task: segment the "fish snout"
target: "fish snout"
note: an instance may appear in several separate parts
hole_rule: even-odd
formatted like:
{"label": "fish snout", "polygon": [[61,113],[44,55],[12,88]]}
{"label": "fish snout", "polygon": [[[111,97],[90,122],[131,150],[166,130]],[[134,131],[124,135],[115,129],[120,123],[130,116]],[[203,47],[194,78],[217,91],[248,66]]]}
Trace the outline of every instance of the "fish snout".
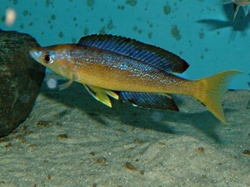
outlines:
{"label": "fish snout", "polygon": [[30,55],[33,59],[38,60],[40,57],[41,59],[42,52],[35,49],[31,49],[29,52]]}

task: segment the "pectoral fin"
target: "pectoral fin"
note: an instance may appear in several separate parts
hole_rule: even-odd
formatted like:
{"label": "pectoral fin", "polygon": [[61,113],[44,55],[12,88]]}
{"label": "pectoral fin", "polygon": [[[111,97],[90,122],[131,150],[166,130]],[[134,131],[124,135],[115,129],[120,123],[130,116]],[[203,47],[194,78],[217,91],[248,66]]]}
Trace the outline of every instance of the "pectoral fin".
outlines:
{"label": "pectoral fin", "polygon": [[75,70],[73,70],[73,74],[72,77],[68,82],[58,85],[59,90],[62,90],[68,88],[77,78],[77,74],[76,76]]}
{"label": "pectoral fin", "polygon": [[120,98],[119,97],[116,93],[111,91],[107,90],[101,88],[88,85],[84,85],[88,92],[97,100],[110,107],[112,107],[112,104],[109,97],[108,96],[108,95],[116,99]]}
{"label": "pectoral fin", "polygon": [[68,82],[58,85],[59,90],[62,90],[68,88],[75,80],[74,79],[70,79]]}

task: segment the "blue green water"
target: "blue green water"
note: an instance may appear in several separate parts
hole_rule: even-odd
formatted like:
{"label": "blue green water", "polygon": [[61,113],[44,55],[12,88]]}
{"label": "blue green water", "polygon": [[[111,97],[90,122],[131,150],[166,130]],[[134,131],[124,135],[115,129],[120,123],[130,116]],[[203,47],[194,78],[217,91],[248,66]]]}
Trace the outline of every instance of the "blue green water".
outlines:
{"label": "blue green water", "polygon": [[[145,0],[141,1],[135,0],[88,0],[84,1],[80,0],[51,0],[41,1],[37,0],[31,1],[5,0],[1,2],[0,11],[1,15],[0,28],[6,30],[15,30],[20,32],[27,33],[36,38],[41,46],[63,43],[75,43],[83,36],[91,34],[102,33],[119,35],[136,39],[140,41],[158,46],[170,51],[180,56],[187,61],[190,65],[184,76],[192,79],[196,79],[217,73],[224,70],[233,69],[241,70],[245,73],[235,78],[230,88],[241,89],[247,89],[248,85],[250,69],[249,36],[249,27],[250,15],[245,17],[242,9],[234,22],[233,19],[234,12],[232,4],[223,5],[222,1],[213,0],[207,1],[198,0],[190,1],[155,1]],[[12,26],[6,25],[6,9],[13,9],[16,13],[16,18]]]}

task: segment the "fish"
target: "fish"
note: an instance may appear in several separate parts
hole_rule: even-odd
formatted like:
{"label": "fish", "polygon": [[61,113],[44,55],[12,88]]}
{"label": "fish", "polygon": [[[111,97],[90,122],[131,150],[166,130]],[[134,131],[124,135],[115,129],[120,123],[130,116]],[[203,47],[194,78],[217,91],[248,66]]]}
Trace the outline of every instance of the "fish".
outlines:
{"label": "fish", "polygon": [[112,108],[111,98],[131,103],[135,106],[146,108],[160,109],[178,111],[178,107],[172,97],[173,94],[181,94],[191,96],[200,102],[216,117],[223,123],[227,124],[222,106],[222,100],[232,78],[241,72],[236,70],[229,70],[204,78],[197,80],[188,80],[177,75],[184,72],[189,66],[187,62],[177,55],[159,47],[141,42],[134,39],[113,35],[104,34],[104,35],[93,34],[81,38],[78,43],[68,44],[62,44],[43,47],[36,47],[31,49],[29,53],[32,58],[56,73],[70,80],[59,86],[59,89],[64,89],[70,86],[74,81],[84,85],[88,92],[97,100]]}
{"label": "fish", "polygon": [[225,0],[224,3],[224,4],[233,3],[234,3],[234,7],[235,11],[233,20],[235,20],[236,17],[238,13],[240,7],[242,7],[244,11],[246,17],[247,14],[248,16],[249,11],[248,6],[246,6],[250,4],[250,0]]}

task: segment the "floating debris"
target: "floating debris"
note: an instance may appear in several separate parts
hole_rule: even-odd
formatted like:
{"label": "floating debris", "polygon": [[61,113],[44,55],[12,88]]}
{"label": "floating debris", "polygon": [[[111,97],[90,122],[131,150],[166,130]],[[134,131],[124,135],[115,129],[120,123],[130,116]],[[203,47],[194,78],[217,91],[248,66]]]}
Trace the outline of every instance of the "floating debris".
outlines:
{"label": "floating debris", "polygon": [[165,146],[167,144],[163,142],[161,142],[157,143],[161,146]]}
{"label": "floating debris", "polygon": [[49,121],[38,121],[36,124],[36,126],[41,127],[46,127],[48,126],[53,122]]}
{"label": "floating debris", "polygon": [[105,163],[106,162],[106,158],[105,157],[101,157],[96,160],[98,164],[99,163]]}
{"label": "floating debris", "polygon": [[67,134],[61,134],[56,137],[58,137],[62,139],[67,139],[68,138]]}
{"label": "floating debris", "polygon": [[138,169],[134,168],[136,167],[131,164],[132,163],[127,162],[126,161],[125,166],[126,168],[130,170],[135,171]]}
{"label": "floating debris", "polygon": [[198,147],[197,149],[198,153],[202,153],[202,155],[205,151],[203,147]]}
{"label": "floating debris", "polygon": [[250,156],[250,151],[248,150],[244,150],[243,153],[245,155]]}

